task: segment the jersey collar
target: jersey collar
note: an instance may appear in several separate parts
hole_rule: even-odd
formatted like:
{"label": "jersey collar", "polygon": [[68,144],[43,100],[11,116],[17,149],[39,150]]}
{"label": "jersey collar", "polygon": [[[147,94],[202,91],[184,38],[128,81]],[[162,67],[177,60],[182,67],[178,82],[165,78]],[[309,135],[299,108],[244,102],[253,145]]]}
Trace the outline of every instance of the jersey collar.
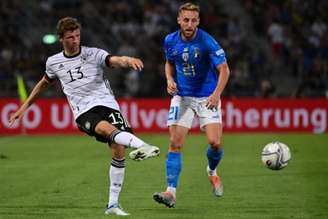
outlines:
{"label": "jersey collar", "polygon": [[81,53],[81,49],[82,51],[81,45],[79,51],[77,54],[70,56],[66,55],[64,51],[63,52],[64,57],[69,58],[73,58],[79,56]]}

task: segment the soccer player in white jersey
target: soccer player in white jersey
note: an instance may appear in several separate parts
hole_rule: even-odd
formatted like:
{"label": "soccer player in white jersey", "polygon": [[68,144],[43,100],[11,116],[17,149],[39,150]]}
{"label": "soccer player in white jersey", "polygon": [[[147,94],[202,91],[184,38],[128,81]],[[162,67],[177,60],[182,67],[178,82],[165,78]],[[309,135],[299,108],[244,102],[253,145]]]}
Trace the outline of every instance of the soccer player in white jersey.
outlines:
{"label": "soccer player in white jersey", "polygon": [[81,26],[75,18],[66,17],[59,20],[57,26],[57,32],[61,43],[63,47],[63,51],[48,58],[46,65],[46,71],[44,76],[36,85],[27,99],[18,110],[10,118],[10,124],[12,125],[16,119],[20,119],[28,108],[45,89],[57,78],[60,82],[74,115],[76,123],[81,131],[86,133],[91,136],[95,136],[96,140],[107,143],[110,147],[112,152],[112,159],[109,171],[110,184],[109,189],[109,200],[104,214],[129,215],[119,205],[118,200],[124,178],[125,166],[125,147],[137,148],[129,154],[131,159],[136,160],[142,160],[159,155],[159,148],[154,146],[149,145],[134,135],[128,123],[123,117],[120,111],[119,106],[114,97],[108,82],[104,75],[103,68],[107,66],[110,67],[124,67],[139,70],[143,69],[143,64],[140,59],[126,56],[114,56],[101,49],[85,47],[80,45],[80,32]]}
{"label": "soccer player in white jersey", "polygon": [[219,197],[223,195],[223,187],[220,178],[217,174],[217,167],[223,155],[223,151],[221,143],[222,129],[222,118],[220,106],[220,97],[228,80],[229,74],[229,68],[225,57],[225,53],[213,37],[203,30],[198,28],[199,20],[199,7],[191,3],[186,3],[180,7],[177,21],[180,26],[179,30],[167,35],[165,39],[164,46],[166,59],[165,68],[165,73],[167,81],[167,90],[172,96],[168,119],[170,138],[169,150],[166,162],[166,175],[167,187],[165,192],[158,192],[153,195],[154,200],[169,207],[174,207],[176,200],[176,192],[180,173],[182,169],[182,159],[181,150],[195,115],[199,117],[200,125],[201,129],[205,132],[207,139],[207,150],[206,154],[208,162],[206,169],[210,183],[212,184],[214,195]]}

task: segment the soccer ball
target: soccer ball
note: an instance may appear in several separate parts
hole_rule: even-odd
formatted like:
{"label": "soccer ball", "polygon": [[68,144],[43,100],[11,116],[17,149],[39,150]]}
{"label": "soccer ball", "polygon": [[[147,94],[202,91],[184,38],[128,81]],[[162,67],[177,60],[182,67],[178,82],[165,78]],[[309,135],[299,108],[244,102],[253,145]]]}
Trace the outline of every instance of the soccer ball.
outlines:
{"label": "soccer ball", "polygon": [[261,156],[262,161],[264,165],[270,169],[275,170],[279,170],[287,166],[288,162],[291,158],[291,154],[289,149],[287,145],[283,143],[276,141],[277,142],[273,142],[269,143],[263,148]]}

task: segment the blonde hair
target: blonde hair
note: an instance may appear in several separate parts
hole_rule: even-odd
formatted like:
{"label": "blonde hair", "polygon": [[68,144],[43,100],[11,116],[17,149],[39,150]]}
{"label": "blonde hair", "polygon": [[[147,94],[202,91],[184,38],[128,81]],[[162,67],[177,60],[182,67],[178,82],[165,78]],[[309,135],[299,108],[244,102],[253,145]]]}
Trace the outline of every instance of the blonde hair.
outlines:
{"label": "blonde hair", "polygon": [[57,24],[57,33],[59,37],[63,37],[65,32],[69,31],[73,31],[77,29],[81,29],[81,25],[77,20],[76,18],[68,17],[64,17],[59,20]]}
{"label": "blonde hair", "polygon": [[179,7],[179,14],[184,10],[195,11],[199,13],[200,11],[200,7],[197,5],[190,2],[188,2],[184,4]]}

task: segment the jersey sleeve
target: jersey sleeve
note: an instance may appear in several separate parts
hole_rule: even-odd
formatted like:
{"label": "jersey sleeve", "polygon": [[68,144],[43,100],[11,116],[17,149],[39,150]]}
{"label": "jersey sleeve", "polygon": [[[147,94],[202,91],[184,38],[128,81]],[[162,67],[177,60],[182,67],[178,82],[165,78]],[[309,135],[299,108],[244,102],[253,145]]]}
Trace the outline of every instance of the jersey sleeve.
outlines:
{"label": "jersey sleeve", "polygon": [[170,41],[168,36],[167,36],[164,41],[164,48],[165,56],[166,60],[172,62],[172,63],[174,62],[173,53],[173,49],[170,42],[168,41]]}
{"label": "jersey sleeve", "polygon": [[106,51],[105,50],[96,48],[95,55],[95,57],[96,63],[103,67],[107,66],[106,62],[106,58],[111,55]]}
{"label": "jersey sleeve", "polygon": [[49,57],[46,62],[46,67],[45,74],[46,78],[50,81],[53,81],[56,77],[55,73],[52,67],[51,62],[49,59]]}
{"label": "jersey sleeve", "polygon": [[226,62],[226,58],[225,53],[224,51],[216,41],[215,39],[209,36],[206,41],[207,42],[207,46],[209,51],[209,56],[212,63],[216,66]]}

